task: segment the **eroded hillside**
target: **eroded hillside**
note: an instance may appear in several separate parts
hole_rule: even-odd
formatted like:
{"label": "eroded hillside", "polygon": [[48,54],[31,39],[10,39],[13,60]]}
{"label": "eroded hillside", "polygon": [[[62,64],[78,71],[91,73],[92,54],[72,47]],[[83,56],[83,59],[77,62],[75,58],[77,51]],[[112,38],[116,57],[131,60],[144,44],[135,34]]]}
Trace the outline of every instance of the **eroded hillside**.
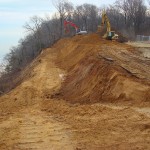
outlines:
{"label": "eroded hillside", "polygon": [[57,150],[61,149],[70,150],[99,150],[101,149],[114,150],[118,149],[123,150],[129,149],[133,150],[137,149],[146,150],[150,149],[149,140],[150,142],[150,88],[150,60],[141,55],[136,49],[131,46],[125,44],[121,44],[113,41],[108,41],[100,39],[98,35],[94,34],[79,36],[63,39],[57,42],[53,47],[43,50],[41,54],[22,72],[20,77],[23,82],[10,92],[0,98],[0,149],[5,150],[25,150],[29,149],[42,150]]}
{"label": "eroded hillside", "polygon": [[60,93],[65,99],[71,102],[76,103],[74,102],[84,103],[105,102],[120,103],[127,102],[132,105],[149,105],[150,95],[150,60],[140,55],[140,53],[134,48],[125,44],[121,44],[116,42],[108,41],[99,38],[97,34],[91,34],[93,35],[82,37],[76,37],[72,39],[65,42],[59,43],[58,48],[62,50],[59,54],[59,65],[64,69],[69,69],[68,74],[65,81],[62,86]]}

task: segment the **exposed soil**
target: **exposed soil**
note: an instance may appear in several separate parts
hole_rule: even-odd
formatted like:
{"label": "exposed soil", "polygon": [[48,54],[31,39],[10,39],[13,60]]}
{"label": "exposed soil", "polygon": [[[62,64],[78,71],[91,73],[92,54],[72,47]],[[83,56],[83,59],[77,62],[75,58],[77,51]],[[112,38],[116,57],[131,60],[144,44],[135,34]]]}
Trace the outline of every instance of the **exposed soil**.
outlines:
{"label": "exposed soil", "polygon": [[62,50],[59,54],[59,60],[58,65],[64,69],[68,69],[68,74],[65,81],[62,86],[60,93],[64,99],[70,102],[75,103],[77,102],[80,103],[109,102],[116,103],[126,103],[132,105],[149,105],[150,99],[150,59],[143,57],[137,49],[130,46],[113,41],[108,41],[101,39],[99,39],[98,35],[93,34],[83,37],[76,37],[72,39],[62,43],[60,41],[57,48]]}
{"label": "exposed soil", "polygon": [[129,45],[133,45],[131,46],[137,47],[137,48],[141,55],[145,57],[145,58],[149,58],[150,60],[150,42],[128,42]]}
{"label": "exposed soil", "polygon": [[57,150],[61,149],[70,150],[123,150],[132,149],[149,150],[150,148],[150,92],[150,60],[142,56],[136,49],[131,46],[101,39],[95,34],[78,36],[69,39],[62,39],[51,48],[43,50],[39,57],[30,64],[22,73],[23,80],[21,84],[7,94],[0,97],[0,149],[5,150]]}
{"label": "exposed soil", "polygon": [[74,148],[74,143],[71,141],[72,135],[69,130],[69,126],[55,119],[52,118],[55,116],[51,116],[47,114],[40,111],[33,107],[29,108],[27,108],[18,112],[18,113],[14,114],[8,119],[0,124],[1,132],[0,149],[11,149],[15,150],[30,149],[41,149],[39,150],[48,149],[61,149],[62,146],[65,149],[70,149],[70,150]]}

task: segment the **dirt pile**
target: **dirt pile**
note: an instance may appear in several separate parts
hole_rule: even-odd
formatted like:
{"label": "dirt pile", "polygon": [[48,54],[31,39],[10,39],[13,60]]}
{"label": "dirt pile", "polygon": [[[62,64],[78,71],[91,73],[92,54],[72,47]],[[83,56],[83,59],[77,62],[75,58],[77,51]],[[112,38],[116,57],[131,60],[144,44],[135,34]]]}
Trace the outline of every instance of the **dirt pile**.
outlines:
{"label": "dirt pile", "polygon": [[95,34],[85,36],[77,37],[60,41],[56,46],[57,49],[62,49],[59,53],[58,60],[57,64],[64,69],[68,69],[68,74],[61,88],[60,93],[65,100],[75,103],[84,103],[107,102],[123,102],[137,105],[142,104],[140,105],[149,103],[150,93],[150,73],[149,68],[150,62],[142,57],[136,53],[136,50],[132,47],[122,44],[116,42],[108,41],[99,38],[99,36]]}
{"label": "dirt pile", "polygon": [[[8,111],[8,112],[13,111],[17,111],[22,108],[25,107],[31,106],[35,104],[38,104],[43,98],[45,96],[49,94],[53,91],[53,88],[57,88],[60,87],[60,82],[61,80],[59,76],[59,72],[61,75],[63,72],[62,70],[56,67],[54,69],[54,63],[53,61],[55,57],[54,50],[52,49],[45,49],[40,55],[40,56],[35,59],[30,65],[25,68],[25,69],[21,74],[22,81],[18,86],[8,93],[0,97],[0,113]],[[52,84],[51,81],[54,81]]]}
{"label": "dirt pile", "polygon": [[[44,97],[51,97],[51,90],[49,90],[52,86],[56,87],[56,83],[52,85],[48,83],[50,79],[47,77],[50,77],[54,80],[58,79],[63,82],[60,86],[60,82],[57,88],[61,86],[59,92],[55,91],[52,95],[52,97],[57,97],[62,98],[70,102],[75,103],[85,103],[106,102],[129,103],[135,105],[149,105],[150,89],[150,63],[149,59],[144,57],[137,52],[136,49],[131,46],[113,41],[110,41],[102,39],[96,34],[90,34],[82,36],[77,36],[70,38],[66,38],[59,41],[50,49],[43,50],[40,56],[35,60],[21,73],[21,77],[22,81],[16,88],[7,94],[1,97],[1,106],[5,106],[0,108],[2,111],[7,109],[8,111],[11,106],[15,109],[19,106],[24,106],[34,104],[39,101]],[[52,71],[48,71],[55,61],[57,68]],[[56,75],[57,71],[60,72],[59,76]],[[60,68],[66,71],[63,71],[58,68]]]}
{"label": "dirt pile", "polygon": [[[114,101],[119,101],[122,105],[124,101],[128,100],[134,104],[145,100],[146,104],[146,93],[149,88],[149,60],[145,60],[142,56],[135,53],[134,49],[130,46],[100,39],[98,35],[92,34],[83,36],[76,36],[70,39],[62,39],[51,48],[45,49],[21,74],[23,80],[17,87],[7,94],[0,97],[0,149],[5,150],[25,150],[29,149],[42,150],[59,150],[63,148],[66,150],[99,150],[103,149],[112,150],[123,150],[127,149],[136,150],[138,149],[145,150],[150,150],[150,110],[147,102],[147,108],[123,106],[113,105]],[[108,101],[109,103],[102,104],[103,101]],[[87,104],[87,103],[100,102],[95,104]],[[86,103],[80,106],[79,102]],[[62,99],[65,98],[69,103]]]}

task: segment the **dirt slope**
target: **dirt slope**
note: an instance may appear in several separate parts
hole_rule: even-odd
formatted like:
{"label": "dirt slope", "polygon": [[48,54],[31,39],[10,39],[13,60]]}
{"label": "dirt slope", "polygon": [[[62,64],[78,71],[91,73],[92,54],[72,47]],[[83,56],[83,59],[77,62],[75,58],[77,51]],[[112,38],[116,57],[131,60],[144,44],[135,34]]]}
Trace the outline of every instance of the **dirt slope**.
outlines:
{"label": "dirt slope", "polygon": [[0,105],[3,106],[4,104],[4,107],[0,107],[0,110],[3,111],[3,108],[5,112],[7,108],[8,110],[10,106],[12,108],[13,108],[15,111],[16,107],[29,106],[37,103],[41,100],[44,93],[51,93],[52,89],[55,88],[60,87],[61,80],[59,76],[59,74],[63,73],[63,71],[54,65],[54,61],[55,55],[53,51],[55,50],[48,49],[43,52],[42,53],[37,59],[33,61],[31,65],[26,68],[23,72],[22,75],[24,78],[23,82],[13,90],[9,93],[1,97],[1,101]]}
{"label": "dirt slope", "polygon": [[149,105],[150,99],[150,60],[141,56],[136,49],[132,47],[125,44],[121,44],[116,42],[108,41],[101,39],[96,34],[92,34],[87,36],[81,37],[75,37],[71,39],[64,41],[60,41],[56,48],[60,49],[58,65],[64,69],[68,69],[68,74],[67,78],[63,84],[60,93],[64,99],[74,103],[77,102],[82,103],[105,102],[113,102],[118,103],[122,102],[127,103],[133,105]]}
{"label": "dirt slope", "polygon": [[[70,150],[114,150],[118,149],[123,150],[129,149],[133,150],[137,149],[146,150],[150,149],[149,140],[150,142],[150,120],[149,95],[149,61],[136,53],[132,47],[114,42],[102,40],[94,34],[83,36],[77,36],[70,39],[62,39],[51,48],[44,50],[36,60],[22,72],[22,83],[6,95],[0,97],[0,149],[5,150],[25,150],[29,149],[42,150],[57,150],[61,149]],[[114,105],[114,101],[120,103],[120,106]],[[146,108],[140,106],[148,104]],[[134,107],[136,105],[141,107]],[[80,103],[86,103],[81,105]],[[131,106],[126,106],[130,104]]]}

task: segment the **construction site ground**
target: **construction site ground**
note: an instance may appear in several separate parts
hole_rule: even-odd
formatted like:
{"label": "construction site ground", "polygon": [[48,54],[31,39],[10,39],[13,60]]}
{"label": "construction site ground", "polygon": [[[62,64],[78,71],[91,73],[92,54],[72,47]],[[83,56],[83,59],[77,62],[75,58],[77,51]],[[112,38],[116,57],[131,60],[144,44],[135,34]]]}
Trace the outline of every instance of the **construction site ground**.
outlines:
{"label": "construction site ground", "polygon": [[150,150],[150,60],[148,56],[143,55],[142,51],[132,46],[102,39],[96,34],[89,34],[62,39],[50,48],[44,49],[38,57],[27,67],[23,70],[20,76],[21,83],[8,93],[0,97],[0,150],[58,150],[62,149],[67,150]]}

